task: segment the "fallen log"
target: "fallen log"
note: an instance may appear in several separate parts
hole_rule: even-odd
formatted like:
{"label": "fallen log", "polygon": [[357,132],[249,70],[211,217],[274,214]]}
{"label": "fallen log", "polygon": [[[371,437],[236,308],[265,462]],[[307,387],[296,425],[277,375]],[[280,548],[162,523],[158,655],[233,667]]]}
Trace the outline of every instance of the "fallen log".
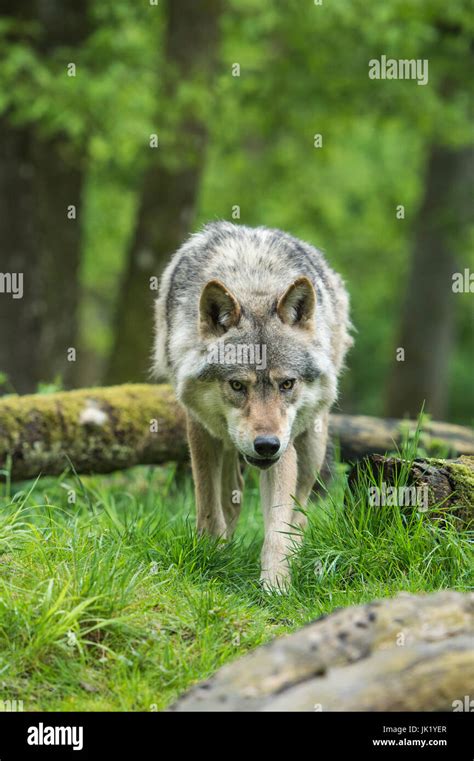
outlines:
{"label": "fallen log", "polygon": [[[140,464],[161,464],[172,461],[184,463],[188,459],[184,414],[168,385],[131,384],[122,386],[86,389],[42,395],[8,396],[0,399],[0,470],[10,469],[12,480],[22,480],[42,475],[59,475],[72,463],[78,474],[106,473]],[[416,422],[385,420],[363,416],[331,415],[330,434],[340,442],[342,459],[357,459],[372,452],[386,453],[400,443],[406,430],[415,431]],[[474,435],[469,429],[445,423],[428,422],[424,428],[423,441],[425,448],[442,441],[454,455],[474,454]]]}
{"label": "fallen log", "polygon": [[[458,459],[444,460],[433,458],[417,458],[412,461],[405,461],[397,457],[388,457],[372,453],[354,465],[348,476],[349,486],[353,489],[367,473],[366,482],[370,491],[368,495],[374,506],[386,505],[400,508],[405,511],[414,509],[420,512],[427,512],[432,520],[442,521],[448,513],[459,520],[460,525],[464,526],[474,520],[474,456],[462,456]],[[402,474],[403,485],[399,486]]]}
{"label": "fallen log", "polygon": [[180,462],[187,458],[184,415],[177,403],[170,387],[140,384],[104,388],[95,388],[42,395],[12,396],[0,400],[0,469],[10,467],[12,481],[36,477],[40,473],[44,475],[59,475],[71,464],[78,474],[107,473],[141,464],[157,464],[173,461]]}
{"label": "fallen log", "polygon": [[[388,418],[386,419],[360,415],[335,415],[331,416],[330,432],[332,436],[340,441],[342,456],[345,461],[353,461],[358,460],[370,453],[385,454],[401,444],[406,436],[413,436],[417,428],[417,421],[403,420]],[[474,454],[474,432],[470,428],[448,423],[428,420],[423,423],[419,442],[430,455],[434,454],[438,447],[449,450],[441,456],[452,457]]]}
{"label": "fallen log", "polygon": [[474,631],[474,594],[443,591],[429,595],[414,595],[402,593],[393,598],[338,610],[287,636],[279,638],[222,668],[207,681],[191,689],[170,708],[175,711],[440,711],[465,710],[465,697],[471,693],[474,680],[474,658],[472,646]]}

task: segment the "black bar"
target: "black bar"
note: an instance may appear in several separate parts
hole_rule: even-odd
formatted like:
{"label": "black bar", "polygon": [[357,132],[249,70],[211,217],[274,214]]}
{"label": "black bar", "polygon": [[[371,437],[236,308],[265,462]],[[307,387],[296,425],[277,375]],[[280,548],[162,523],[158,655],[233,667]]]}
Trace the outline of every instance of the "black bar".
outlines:
{"label": "black bar", "polygon": [[[467,710],[450,713],[328,713],[321,712],[292,714],[254,713],[102,713],[0,713],[0,761],[17,761],[24,758],[97,759],[129,758],[138,761],[144,759],[162,759],[187,752],[193,755],[206,753],[222,756],[228,753],[254,755],[260,740],[266,760],[274,749],[279,758],[288,754],[292,760],[300,754],[302,761],[310,755],[310,759],[331,759],[331,753],[349,760],[359,755],[363,758],[446,758],[473,761],[473,727],[470,702]],[[70,745],[48,745],[49,739],[60,743],[70,741]]]}

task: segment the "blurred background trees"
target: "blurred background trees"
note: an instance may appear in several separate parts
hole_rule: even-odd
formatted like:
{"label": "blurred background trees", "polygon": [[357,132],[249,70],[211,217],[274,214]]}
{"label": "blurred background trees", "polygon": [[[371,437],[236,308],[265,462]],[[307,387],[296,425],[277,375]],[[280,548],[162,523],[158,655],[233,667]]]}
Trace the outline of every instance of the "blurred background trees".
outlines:
{"label": "blurred background trees", "polygon": [[[340,402],[345,411],[371,414],[416,415],[424,399],[431,414],[465,423],[473,420],[473,294],[452,292],[452,274],[474,266],[468,254],[474,236],[468,192],[472,185],[472,130],[470,126],[469,62],[472,55],[473,21],[468,0],[441,1],[391,0],[370,6],[362,0],[340,0],[335,4],[293,0],[280,4],[247,0],[159,1],[50,2],[0,0],[0,272],[25,272],[25,296],[19,301],[0,293],[0,371],[4,373],[3,392],[35,390],[39,382],[79,386],[148,379],[154,280],[184,236],[209,219],[224,218],[251,225],[263,224],[284,228],[322,248],[348,281],[357,333]],[[425,87],[412,80],[370,80],[368,60],[381,57],[429,59],[429,82]],[[405,361],[397,361],[397,348],[405,349]],[[66,352],[76,347],[75,362]]]}
{"label": "blurred background trees", "polygon": [[106,382],[116,383],[129,381],[131,368],[136,379],[145,377],[149,369],[150,340],[153,330],[153,292],[150,288],[150,280],[160,276],[170,257],[190,231],[194,220],[201,177],[204,170],[209,118],[201,112],[201,100],[205,91],[212,88],[217,62],[217,53],[222,5],[221,0],[181,0],[177,3],[169,3],[162,43],[164,54],[156,85],[163,105],[156,117],[160,135],[153,133],[151,140],[156,142],[142,181],[132,239],[129,245],[116,311],[113,340],[105,378]]}
{"label": "blurred background trees", "polygon": [[0,261],[2,272],[24,273],[24,294],[22,299],[13,299],[3,294],[0,300],[0,368],[6,371],[18,392],[30,391],[41,380],[61,376],[68,382],[74,382],[65,347],[74,347],[77,336],[77,315],[79,296],[79,269],[81,250],[81,226],[68,219],[67,203],[74,207],[72,214],[80,215],[83,184],[85,179],[87,142],[83,138],[81,148],[73,145],[67,131],[59,123],[55,129],[43,129],[43,120],[35,117],[33,82],[26,84],[25,79],[34,79],[35,60],[60,61],[61,50],[67,46],[72,57],[86,40],[90,27],[86,5],[69,0],[39,3],[32,0],[19,4],[13,0],[2,0],[2,30],[9,43],[3,40],[3,75],[14,74],[13,81],[5,83],[5,87],[29,90],[28,94],[3,92],[3,108],[0,117]]}

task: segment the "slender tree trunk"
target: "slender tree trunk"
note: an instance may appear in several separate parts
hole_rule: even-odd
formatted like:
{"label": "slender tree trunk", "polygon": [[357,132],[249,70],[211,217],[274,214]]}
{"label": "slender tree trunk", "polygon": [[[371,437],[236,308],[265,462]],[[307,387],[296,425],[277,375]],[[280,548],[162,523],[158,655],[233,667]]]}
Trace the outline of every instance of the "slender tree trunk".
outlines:
{"label": "slender tree trunk", "polygon": [[472,149],[457,150],[436,146],[431,149],[428,161],[424,197],[416,224],[413,254],[399,332],[397,347],[403,348],[405,353],[404,361],[394,361],[388,389],[386,414],[393,417],[416,416],[425,401],[425,410],[438,418],[445,414],[449,361],[453,340],[453,317],[455,295],[452,290],[452,274],[462,266],[455,258],[456,235],[464,226],[469,213],[468,191],[472,176],[474,153]]}
{"label": "slender tree trunk", "polygon": [[[150,289],[150,279],[159,276],[170,257],[189,232],[204,164],[207,138],[207,126],[193,108],[188,108],[173,128],[172,142],[155,149],[156,156],[145,174],[136,225],[118,302],[115,326],[115,336],[106,376],[107,384],[134,380],[143,381],[148,376],[153,328],[153,302],[157,292]],[[198,78],[202,86],[210,87],[216,64],[221,10],[221,0],[208,0],[198,3],[193,0],[170,1],[168,3],[168,18],[165,47],[167,71],[164,92],[171,110],[181,82]]]}
{"label": "slender tree trunk", "polygon": [[[33,391],[39,382],[50,380],[60,374],[67,384],[73,365],[67,359],[67,348],[75,346],[77,322],[76,313],[78,298],[78,270],[80,254],[81,200],[83,167],[71,147],[66,135],[58,134],[53,137],[39,135],[37,125],[19,125],[13,122],[12,115],[8,113],[0,119],[0,273],[20,273],[23,278],[23,297],[15,299],[9,293],[0,293],[0,370],[8,375],[11,385],[19,392]],[[21,5],[11,0],[3,0],[2,13],[22,20],[37,19],[43,31],[35,43],[39,54],[51,55],[58,46],[78,46],[88,32],[87,4],[68,0],[54,0],[48,4],[32,0]],[[68,219],[67,208],[70,204],[76,206],[76,219]]]}

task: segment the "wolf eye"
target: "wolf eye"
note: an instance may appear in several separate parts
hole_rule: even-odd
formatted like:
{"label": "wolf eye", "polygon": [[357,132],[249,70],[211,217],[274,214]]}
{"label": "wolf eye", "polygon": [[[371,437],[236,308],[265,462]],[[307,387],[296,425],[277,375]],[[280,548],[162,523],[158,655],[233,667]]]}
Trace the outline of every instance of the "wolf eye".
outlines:
{"label": "wolf eye", "polygon": [[244,390],[244,386],[240,381],[236,380],[231,380],[229,382],[232,389],[237,392],[240,392]]}
{"label": "wolf eye", "polygon": [[292,389],[294,387],[295,383],[295,379],[287,379],[285,380],[279,384],[279,387],[281,391],[288,391]]}

